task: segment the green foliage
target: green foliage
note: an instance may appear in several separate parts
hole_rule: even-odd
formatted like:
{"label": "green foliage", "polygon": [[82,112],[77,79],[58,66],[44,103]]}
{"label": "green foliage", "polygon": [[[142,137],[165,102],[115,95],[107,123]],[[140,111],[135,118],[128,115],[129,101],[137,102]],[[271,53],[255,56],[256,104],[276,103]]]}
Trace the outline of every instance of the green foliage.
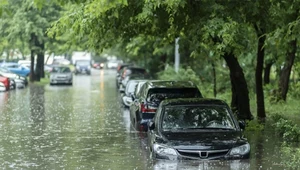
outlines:
{"label": "green foliage", "polygon": [[290,82],[290,91],[289,95],[294,98],[300,98],[300,89],[299,91],[300,87],[300,82],[298,81],[296,82]]}
{"label": "green foliage", "polygon": [[298,147],[292,146],[288,144],[286,142],[281,146],[282,160],[284,167],[288,168],[289,169],[298,169],[300,166],[300,149]]}
{"label": "green foliage", "polygon": [[300,127],[291,120],[290,120],[286,118],[281,115],[277,114],[275,114],[271,117],[273,121],[274,120],[275,124],[274,122],[273,127],[275,128],[275,132],[280,136],[286,141],[291,142],[297,142],[299,141],[300,133]]}
{"label": "green foliage", "polygon": [[201,80],[200,80],[199,76],[197,76],[195,72],[189,67],[186,69],[180,68],[177,74],[174,68],[169,66],[169,67],[165,68],[167,69],[163,71],[158,73],[158,77],[159,79],[168,80],[172,80],[187,81],[191,81],[196,84],[199,85],[201,84]]}
{"label": "green foliage", "polygon": [[246,131],[260,131],[264,130],[265,127],[264,124],[263,124],[259,122],[255,119],[254,120],[246,121]]}
{"label": "green foliage", "polygon": [[191,81],[197,84],[200,84],[200,80],[199,78],[194,71],[190,68],[185,69],[181,68],[177,71],[179,72],[177,74],[174,68],[169,66],[169,67],[166,68],[166,70],[159,73],[158,72],[158,77],[159,79],[170,80],[178,80],[187,81]]}

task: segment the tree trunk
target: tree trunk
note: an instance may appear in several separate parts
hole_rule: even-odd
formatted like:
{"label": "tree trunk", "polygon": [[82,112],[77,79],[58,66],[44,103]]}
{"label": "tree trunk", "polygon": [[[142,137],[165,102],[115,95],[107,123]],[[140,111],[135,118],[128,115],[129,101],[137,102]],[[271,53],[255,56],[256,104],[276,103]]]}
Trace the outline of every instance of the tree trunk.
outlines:
{"label": "tree trunk", "polygon": [[230,53],[225,53],[223,56],[229,68],[230,72],[230,76],[232,88],[232,99],[231,106],[233,110],[237,115],[238,119],[245,120],[249,120],[253,119],[253,117],[250,110],[250,105],[249,94],[247,84],[241,67],[238,62],[237,57],[236,59],[232,52]]}
{"label": "tree trunk", "polygon": [[256,81],[256,96],[257,112],[257,116],[259,120],[264,120],[266,116],[265,111],[264,97],[263,86],[263,81],[262,77],[264,60],[264,48],[265,36],[263,36],[260,34],[258,34],[258,39],[257,56],[256,75],[255,73]]}
{"label": "tree trunk", "polygon": [[264,83],[265,85],[270,83],[270,76],[271,68],[274,63],[274,61],[270,61],[265,64],[264,73]]}
{"label": "tree trunk", "polygon": [[217,88],[216,75],[216,71],[214,62],[212,62],[212,67],[213,81],[213,88],[214,96],[216,99],[217,93]]}
{"label": "tree trunk", "polygon": [[30,78],[29,76],[30,82],[34,82],[35,78],[34,74],[35,76],[34,71],[34,51],[35,50],[31,49],[31,54],[30,58],[31,62],[30,69]]}
{"label": "tree trunk", "polygon": [[30,81],[33,82],[35,81],[35,75],[34,66],[35,56],[34,58],[35,54],[35,46],[37,39],[36,35],[33,33],[32,32],[30,36],[31,36],[29,43],[30,45],[31,54],[30,58],[31,62],[30,71]]}
{"label": "tree trunk", "polygon": [[39,51],[37,57],[36,72],[36,80],[39,81],[40,81],[40,79],[44,77],[44,68],[43,70],[44,64],[44,44],[42,43],[37,47],[39,47]]}
{"label": "tree trunk", "polygon": [[277,95],[277,101],[282,100],[286,101],[287,92],[288,92],[290,76],[292,67],[294,63],[297,47],[297,39],[296,39],[289,42],[289,48],[286,54],[286,56],[285,63],[283,68],[281,71],[279,82],[279,86]]}

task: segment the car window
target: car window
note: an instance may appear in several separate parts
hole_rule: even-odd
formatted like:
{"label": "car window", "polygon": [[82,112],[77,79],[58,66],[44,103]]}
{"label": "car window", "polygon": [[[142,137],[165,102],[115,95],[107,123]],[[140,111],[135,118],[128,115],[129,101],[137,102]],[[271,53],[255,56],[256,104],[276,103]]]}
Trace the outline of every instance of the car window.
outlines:
{"label": "car window", "polygon": [[165,107],[163,116],[162,120],[162,128],[165,130],[188,129],[204,129],[223,128],[234,129],[235,127],[233,120],[229,112],[227,107],[223,106],[208,105],[204,106],[171,106]]}
{"label": "car window", "polygon": [[201,97],[201,95],[198,89],[196,88],[174,88],[170,89],[166,88],[152,88],[154,89],[150,89],[147,96],[147,101],[150,102],[159,102],[165,99],[182,98],[188,98]]}
{"label": "car window", "polygon": [[146,72],[146,70],[141,68],[128,68],[127,70],[126,68],[126,72],[125,75],[134,74],[145,74]]}
{"label": "car window", "polygon": [[52,72],[53,73],[67,73],[71,72],[70,68],[66,67],[53,67]]}
{"label": "car window", "polygon": [[128,94],[133,93],[135,90],[137,83],[138,82],[131,81],[131,83],[130,81],[126,87],[126,90]]}

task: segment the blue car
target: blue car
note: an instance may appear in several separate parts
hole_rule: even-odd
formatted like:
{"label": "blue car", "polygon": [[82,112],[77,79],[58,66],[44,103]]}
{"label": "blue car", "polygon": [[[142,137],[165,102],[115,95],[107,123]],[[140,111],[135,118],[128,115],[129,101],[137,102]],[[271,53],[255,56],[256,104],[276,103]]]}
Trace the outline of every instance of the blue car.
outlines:
{"label": "blue car", "polygon": [[2,67],[8,68],[7,69],[10,71],[21,76],[27,77],[27,75],[28,77],[30,73],[30,69],[29,68],[18,64],[19,63],[5,62],[5,63],[1,63],[0,67],[1,66]]}

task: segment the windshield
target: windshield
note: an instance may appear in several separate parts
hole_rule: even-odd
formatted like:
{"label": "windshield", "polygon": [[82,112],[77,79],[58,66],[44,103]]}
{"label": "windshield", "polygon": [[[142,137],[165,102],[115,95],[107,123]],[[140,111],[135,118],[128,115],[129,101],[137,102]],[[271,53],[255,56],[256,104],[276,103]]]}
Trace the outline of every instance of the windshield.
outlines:
{"label": "windshield", "polygon": [[201,97],[201,95],[198,89],[196,88],[174,88],[170,89],[166,88],[157,88],[153,89],[150,89],[147,96],[147,101],[152,102],[160,102],[165,99],[182,98],[190,98]]}
{"label": "windshield", "polygon": [[195,105],[193,106],[169,106],[165,107],[164,112],[162,119],[162,127],[165,131],[169,130],[192,129],[213,129],[217,128],[234,129],[235,127],[233,120],[226,106],[206,105]]}
{"label": "windshield", "polygon": [[70,73],[71,72],[70,68],[66,67],[53,67],[52,72],[53,73]]}

